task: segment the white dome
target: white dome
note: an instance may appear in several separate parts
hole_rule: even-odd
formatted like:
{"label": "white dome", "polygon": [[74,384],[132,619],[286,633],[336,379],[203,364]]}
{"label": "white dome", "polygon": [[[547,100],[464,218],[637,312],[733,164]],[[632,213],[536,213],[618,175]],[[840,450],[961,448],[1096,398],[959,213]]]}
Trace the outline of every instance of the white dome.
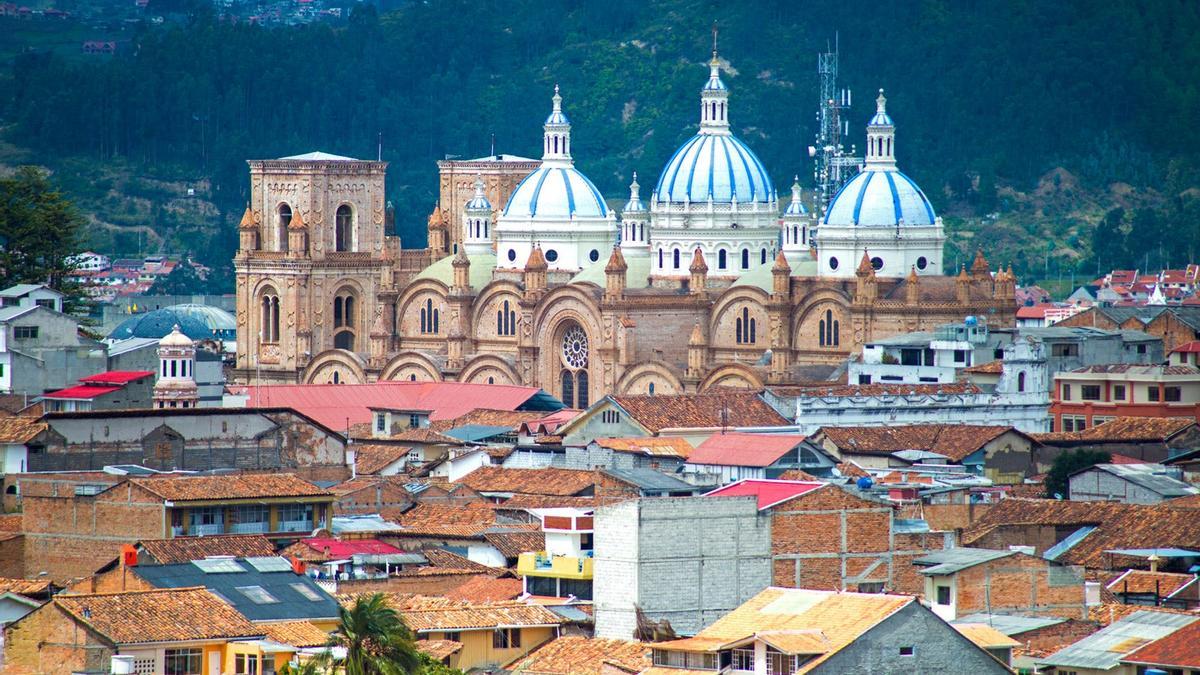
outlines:
{"label": "white dome", "polygon": [[823,223],[834,225],[875,226],[894,227],[902,221],[904,225],[933,225],[937,218],[930,203],[922,191],[910,178],[896,170],[868,170],[860,173],[844,185],[829,204]]}
{"label": "white dome", "polygon": [[695,136],[680,147],[661,172],[656,191],[658,200],[669,202],[707,202],[709,198],[718,203],[730,203],[735,199],[740,203],[772,203],[776,197],[772,182],[760,160],[746,144],[731,134],[702,133]]}
{"label": "white dome", "polygon": [[601,194],[591,181],[574,167],[550,166],[543,165],[525,178],[517,187],[509,199],[503,215],[508,218],[537,217],[607,217],[608,209]]}

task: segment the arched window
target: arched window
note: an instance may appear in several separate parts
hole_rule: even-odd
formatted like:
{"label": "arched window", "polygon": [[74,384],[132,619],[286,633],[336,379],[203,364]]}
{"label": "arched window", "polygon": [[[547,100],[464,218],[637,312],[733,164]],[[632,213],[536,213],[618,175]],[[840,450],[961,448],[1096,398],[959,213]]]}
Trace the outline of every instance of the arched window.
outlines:
{"label": "arched window", "polygon": [[645,225],[640,223],[637,227],[639,232],[638,241],[645,241],[644,232]]}
{"label": "arched window", "polygon": [[660,248],[658,251],[658,266],[660,269],[663,268],[663,250]]}
{"label": "arched window", "polygon": [[589,404],[588,373],[586,370],[581,370],[576,375],[576,407],[582,409],[587,408]]}
{"label": "arched window", "polygon": [[741,267],[744,271],[744,269],[748,269],[749,265],[749,250],[744,248],[741,253]]}
{"label": "arched window", "polygon": [[673,265],[674,269],[680,269],[680,250],[677,249],[673,251]]}
{"label": "arched window", "polygon": [[561,379],[562,401],[569,407],[573,407],[574,399],[574,391],[575,379],[574,375],[571,371],[564,369],[561,373]]}
{"label": "arched window", "polygon": [[834,319],[831,310],[826,310],[824,317],[819,323],[819,346],[824,347],[832,347],[839,346],[840,342],[840,325],[839,321]]}
{"label": "arched window", "polygon": [[288,227],[292,218],[292,211],[289,205],[285,203],[278,206],[278,221],[277,244],[277,250],[284,252],[288,251]]}
{"label": "arched window", "polygon": [[261,312],[260,335],[262,343],[275,343],[279,341],[279,298],[272,290],[263,294],[261,302]]}
{"label": "arched window", "polygon": [[725,119],[726,109],[725,111],[726,105],[723,101],[720,104],[720,119],[723,120]]}
{"label": "arched window", "polygon": [[826,347],[826,323],[824,319],[820,319],[818,327],[819,347]]}
{"label": "arched window", "polygon": [[760,255],[760,264],[765,264],[767,261],[767,248],[762,248]]}
{"label": "arched window", "polygon": [[170,362],[170,377],[173,378],[177,376],[177,360],[173,359]]}
{"label": "arched window", "polygon": [[335,384],[339,384],[340,382],[340,374],[336,371],[335,370],[331,378],[331,382]]}
{"label": "arched window", "polygon": [[333,306],[334,340],[334,348],[354,351],[356,334],[353,329],[356,324],[355,299],[348,291],[342,291],[335,296]]}
{"label": "arched window", "polygon": [[559,141],[558,136],[554,136],[553,141],[554,153],[557,154],[559,149]]}
{"label": "arched window", "polygon": [[839,321],[835,320],[832,323],[832,346],[839,346],[840,336]]}
{"label": "arched window", "polygon": [[800,232],[801,234],[801,243],[802,245],[807,243],[807,228],[801,228]]}
{"label": "arched window", "polygon": [[756,341],[756,319],[749,316],[749,312],[747,307],[743,307],[740,316],[737,317],[735,335],[737,344],[754,344]]}
{"label": "arched window", "polygon": [[502,307],[497,312],[497,334],[500,336],[510,336],[515,335],[515,310],[510,309],[510,302],[505,300]]}
{"label": "arched window", "polygon": [[1018,379],[1017,386],[1018,392],[1024,392],[1026,385],[1026,373],[1021,371],[1018,375]]}
{"label": "arched window", "polygon": [[727,253],[724,249],[718,250],[718,269],[722,270],[727,269]]}
{"label": "arched window", "polygon": [[342,205],[337,208],[335,219],[335,250],[340,252],[353,250],[352,213],[350,205]]}
{"label": "arched window", "polygon": [[425,304],[420,310],[420,332],[424,334],[437,334],[439,331],[439,309],[434,307],[431,299],[427,299]]}

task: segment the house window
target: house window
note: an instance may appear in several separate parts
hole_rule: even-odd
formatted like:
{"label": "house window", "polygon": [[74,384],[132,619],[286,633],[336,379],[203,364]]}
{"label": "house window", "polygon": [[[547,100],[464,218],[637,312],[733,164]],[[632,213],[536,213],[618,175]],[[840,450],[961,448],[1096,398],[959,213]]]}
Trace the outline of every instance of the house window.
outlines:
{"label": "house window", "polygon": [[450,631],[443,633],[443,639],[450,641],[458,642],[462,642],[461,632],[457,631]]}
{"label": "house window", "polygon": [[37,339],[39,335],[39,326],[14,326],[14,339],[20,340],[25,339]]}
{"label": "house window", "polygon": [[773,649],[768,648],[767,653],[767,675],[792,675],[797,668],[797,657],[793,655],[784,654]]}
{"label": "house window", "polygon": [[899,656],[913,656],[915,652],[915,647],[911,646],[901,646],[899,649]]}
{"label": "house window", "polygon": [[198,648],[189,649],[166,649],[164,657],[164,675],[202,675],[202,650]]}
{"label": "house window", "polygon": [[908,366],[917,366],[921,365],[922,350],[918,349],[901,349],[901,365]]}
{"label": "house window", "polygon": [[754,661],[755,653],[753,648],[740,648],[732,650],[732,669],[741,671],[750,672],[754,672]]}
{"label": "house window", "polygon": [[1124,401],[1126,398],[1126,385],[1114,385],[1112,397],[1114,401]]}
{"label": "house window", "polygon": [[1062,419],[1063,432],[1075,432],[1084,431],[1087,427],[1087,418],[1083,416],[1063,416]]}
{"label": "house window", "polygon": [[883,582],[860,582],[858,585],[858,593],[882,593],[884,586]]}
{"label": "house window", "polygon": [[1147,345],[1143,344],[1139,344],[1136,348],[1136,354],[1147,354]]}
{"label": "house window", "polygon": [[1147,397],[1149,401],[1154,402],[1159,401],[1159,389],[1157,385],[1150,385],[1147,390]]}
{"label": "house window", "polygon": [[949,586],[936,586],[936,597],[937,595],[936,603],[939,605],[951,605],[951,590]]}
{"label": "house window", "polygon": [[1062,400],[1066,401],[1071,399],[1071,385],[1065,383],[1061,385],[1062,387]]}
{"label": "house window", "polygon": [[520,629],[516,628],[509,628],[505,629],[498,629],[493,632],[493,648],[498,649],[513,649],[521,647],[521,642]]}
{"label": "house window", "polygon": [[966,350],[954,350],[953,358],[955,363],[965,363],[966,359]]}
{"label": "house window", "polygon": [[1081,399],[1087,401],[1098,401],[1101,397],[1100,393],[1101,389],[1099,385],[1081,385]]}
{"label": "house window", "polygon": [[1079,345],[1076,343],[1067,343],[1065,344],[1056,344],[1052,345],[1052,356],[1057,357],[1074,357],[1079,355]]}
{"label": "house window", "polygon": [[1181,387],[1177,386],[1168,386],[1164,388],[1163,393],[1164,395],[1163,400],[1167,402],[1179,402],[1182,400],[1181,393]]}
{"label": "house window", "polygon": [[409,414],[409,428],[420,428],[420,416],[416,414]]}
{"label": "house window", "polygon": [[376,431],[382,432],[386,431],[386,415],[381,413],[376,414]]}
{"label": "house window", "polygon": [[258,654],[235,654],[235,673],[238,675],[258,675]]}

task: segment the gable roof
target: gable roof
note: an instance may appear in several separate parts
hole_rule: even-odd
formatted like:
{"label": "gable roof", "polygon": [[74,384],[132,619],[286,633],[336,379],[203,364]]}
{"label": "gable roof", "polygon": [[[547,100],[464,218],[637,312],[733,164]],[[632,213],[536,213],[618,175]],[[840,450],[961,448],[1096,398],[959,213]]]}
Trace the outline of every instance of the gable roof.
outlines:
{"label": "gable roof", "polygon": [[32,440],[39,434],[49,428],[47,423],[41,421],[36,417],[20,415],[0,418],[0,443],[9,444],[24,444]]}
{"label": "gable roof", "polygon": [[262,626],[267,638],[273,641],[299,648],[324,646],[329,642],[330,634],[309,621],[299,620],[267,623]]}
{"label": "gable roof", "polygon": [[51,590],[52,583],[48,580],[31,580],[0,577],[0,593],[13,593],[25,596],[35,596],[48,594]]}
{"label": "gable roof", "polygon": [[953,627],[978,646],[984,649],[991,649],[1018,647],[1024,644],[1009,637],[986,623],[953,623]]}
{"label": "gable roof", "polygon": [[757,391],[710,391],[697,394],[624,396],[612,396],[608,397],[649,433],[653,434],[665,429],[738,427],[743,428],[788,426],[790,422],[764,401]]}
{"label": "gable roof", "polygon": [[515,599],[523,593],[523,580],[516,578],[499,578],[484,576],[476,576],[462,584],[444,593],[444,597],[453,600],[459,600],[474,603],[505,601]]}
{"label": "gable roof", "polygon": [[819,656],[804,663],[794,672],[801,673],[810,672],[884,620],[916,601],[915,597],[886,594],[869,594],[769,587],[699,632],[695,637],[654,644],[656,649],[706,652],[756,637],[770,640],[768,632],[807,638],[802,645],[792,645],[793,653],[814,654]]}
{"label": "gable roof", "polygon": [[1067,444],[1087,442],[1165,442],[1177,435],[1196,426],[1196,420],[1192,418],[1148,417],[1120,417],[1077,432],[1058,432],[1031,434],[1034,439],[1045,444]]}
{"label": "gable roof", "polygon": [[564,620],[543,606],[515,601],[460,606],[407,610],[403,614],[406,623],[414,632],[421,633],[450,630],[480,630],[501,627],[553,627],[563,624]]}
{"label": "gable roof", "polygon": [[459,505],[426,502],[401,515],[399,519],[402,530],[393,534],[424,536],[422,535],[470,538],[481,538],[485,531],[495,526],[495,511],[489,504],[476,502]]}
{"label": "gable roof", "polygon": [[429,410],[431,421],[456,418],[476,408],[505,409],[558,410],[562,403],[535,387],[447,382],[411,382],[389,381],[366,384],[249,385],[243,389],[248,394],[247,407],[281,406],[293,408],[334,429],[344,429],[348,423],[371,422],[371,407],[395,409]]}
{"label": "gable roof", "polygon": [[369,475],[376,474],[393,464],[404,459],[411,449],[405,446],[370,443],[356,444],[354,448],[355,456],[355,470],[358,475]]}
{"label": "gable roof", "polygon": [[1147,644],[1126,655],[1121,659],[1122,663],[1140,664],[1178,668],[1200,669],[1200,623],[1193,622]]}
{"label": "gable roof", "polygon": [[1109,463],[1099,464],[1072,472],[1071,477],[1092,471],[1096,471],[1106,473],[1129,482],[1143,489],[1157,494],[1165,498],[1179,497],[1200,494],[1199,489],[1167,473],[1164,465],[1146,463],[1126,464]]}
{"label": "gable roof", "polygon": [[276,549],[273,543],[264,536],[255,534],[248,535],[221,535],[197,537],[178,537],[167,539],[146,539],[138,541],[138,546],[158,564],[184,563],[213,556],[235,556],[239,557],[270,556],[276,555]]}
{"label": "gable roof", "polygon": [[817,433],[832,442],[842,454],[888,455],[905,450],[919,450],[936,453],[957,462],[962,460],[1006,432],[1015,431],[1011,426],[992,426],[945,424],[919,424],[915,425],[865,427],[822,427]]}
{"label": "gable roof", "polygon": [[312,496],[333,496],[332,492],[319,487],[292,474],[266,473],[254,474],[133,478],[130,482],[168,501],[208,501],[224,499],[237,499]]}
{"label": "gable roof", "polygon": [[[273,556],[262,558],[236,558],[210,559],[185,563],[140,566],[131,569],[142,579],[158,588],[203,587],[213,592],[248,619],[256,621],[335,619],[338,615],[338,606],[335,600],[311,579],[292,570],[290,562],[280,557]],[[269,597],[260,596],[255,589],[264,590]]]}
{"label": "gable roof", "polygon": [[826,483],[760,479],[744,479],[709,492],[704,496],[721,496],[725,497],[746,496],[756,496],[758,509],[763,510],[790,500],[796,497],[826,486]]}
{"label": "gable roof", "polygon": [[184,587],[172,589],[98,594],[55,596],[52,602],[78,622],[88,626],[116,645],[124,645],[196,640],[230,639],[260,637],[264,635],[264,630],[252,624],[236,610],[202,587]]}
{"label": "gable roof", "polygon": [[560,496],[574,496],[593,488],[595,481],[595,475],[592,471],[554,468],[511,468],[492,466],[483,466],[462,477],[457,482],[482,493],[530,494]]}
{"label": "gable roof", "polygon": [[484,539],[501,553],[506,558],[517,558],[521,553],[543,551],[546,547],[544,531],[503,531],[501,532],[488,532],[484,534]]}
{"label": "gable roof", "polygon": [[600,675],[605,663],[611,663],[629,672],[640,672],[651,665],[650,654],[651,644],[617,639],[589,638],[573,635],[560,637],[542,645],[528,654],[504,666],[505,670],[526,675]]}
{"label": "gable roof", "polygon": [[764,467],[770,466],[804,441],[806,437],[802,435],[784,434],[760,434],[737,432],[725,432],[711,435],[696,447],[688,458],[688,464],[707,465]]}
{"label": "gable roof", "polygon": [[1166,636],[1197,621],[1200,617],[1151,611],[1138,611],[1051,655],[1036,661],[1037,665],[1051,665],[1063,668],[1084,668],[1102,670],[1114,669],[1126,655],[1158,639]]}
{"label": "gable roof", "polygon": [[1014,550],[998,550],[975,548],[954,548],[933,551],[914,559],[911,563],[921,568],[918,573],[929,576],[952,574],[975,566],[1017,554]]}

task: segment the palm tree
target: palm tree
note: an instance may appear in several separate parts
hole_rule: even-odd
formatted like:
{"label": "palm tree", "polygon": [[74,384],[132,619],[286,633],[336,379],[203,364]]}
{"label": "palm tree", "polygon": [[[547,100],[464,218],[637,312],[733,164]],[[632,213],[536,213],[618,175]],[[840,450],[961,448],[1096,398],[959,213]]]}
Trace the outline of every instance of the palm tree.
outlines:
{"label": "palm tree", "polygon": [[[299,675],[314,675],[318,673],[340,672],[346,675],[412,675],[421,671],[422,657],[415,647],[413,635],[396,610],[388,606],[382,593],[357,597],[352,607],[339,607],[339,622],[327,645],[327,651],[311,659],[296,671]],[[345,649],[345,658],[335,658],[333,654],[334,647]]]}

